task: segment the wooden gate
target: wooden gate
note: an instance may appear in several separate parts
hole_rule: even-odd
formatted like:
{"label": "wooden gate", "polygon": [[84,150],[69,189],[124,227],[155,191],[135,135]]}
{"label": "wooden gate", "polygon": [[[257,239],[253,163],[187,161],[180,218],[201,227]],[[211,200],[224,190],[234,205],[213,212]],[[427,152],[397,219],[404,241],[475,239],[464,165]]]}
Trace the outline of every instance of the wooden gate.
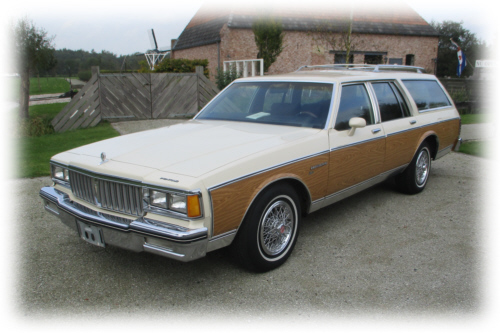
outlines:
{"label": "wooden gate", "polygon": [[203,75],[203,67],[196,67],[196,73],[177,74],[173,73],[144,73],[122,74],[99,74],[98,69],[93,69],[94,74],[91,79],[72,100],[53,120],[52,124],[57,132],[93,126],[97,125],[102,119],[115,120],[183,118],[191,118],[219,92],[216,86]]}
{"label": "wooden gate", "polygon": [[100,74],[99,77],[100,90],[101,114],[102,119],[125,119],[129,118],[142,119],[146,119],[151,118],[151,75],[142,73],[134,73],[132,74]]}

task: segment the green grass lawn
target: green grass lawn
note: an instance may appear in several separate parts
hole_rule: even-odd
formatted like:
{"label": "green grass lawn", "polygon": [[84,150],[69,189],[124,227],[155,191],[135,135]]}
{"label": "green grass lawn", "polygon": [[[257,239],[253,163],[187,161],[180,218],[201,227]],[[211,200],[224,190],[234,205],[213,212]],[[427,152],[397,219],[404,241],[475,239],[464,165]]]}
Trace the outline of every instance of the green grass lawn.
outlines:
{"label": "green grass lawn", "polygon": [[[18,162],[15,175],[16,178],[27,178],[45,176],[50,175],[49,161],[52,156],[58,153],[87,144],[113,137],[119,136],[119,134],[108,122],[103,122],[96,127],[76,130],[62,133],[56,133],[39,136],[22,136],[15,139],[16,146],[15,148],[18,152]],[[40,117],[50,120],[54,118],[64,107],[67,103],[58,103],[54,104],[50,104],[30,106],[29,110],[31,118]]]}
{"label": "green grass lawn", "polygon": [[471,155],[480,157],[489,158],[491,157],[490,145],[491,143],[490,142],[480,141],[467,141],[469,142],[464,142],[460,147],[459,152]]}
{"label": "green grass lawn", "polygon": [[48,77],[50,78],[40,78],[39,80],[36,78],[30,78],[30,95],[48,94],[69,92],[70,88],[69,82],[62,78]]}
{"label": "green grass lawn", "polygon": [[55,103],[53,104],[49,104],[33,105],[29,107],[29,111],[30,117],[44,117],[52,119],[69,103]]}
{"label": "green grass lawn", "polygon": [[36,137],[23,137],[19,139],[17,148],[19,152],[19,160],[16,177],[21,178],[30,177],[37,177],[50,175],[49,161],[52,156],[58,153],[74,148],[98,141],[118,136],[120,135],[109,123],[105,122],[93,128],[81,129],[62,133],[58,133]]}
{"label": "green grass lawn", "polygon": [[490,121],[490,115],[482,113],[480,114],[465,114],[460,116],[462,121],[462,124],[470,124],[485,123]]}
{"label": "green grass lawn", "polygon": [[[40,78],[39,80],[35,77],[30,79],[30,95],[35,95],[52,94],[68,92],[70,88],[69,82],[64,78],[58,77]],[[19,100],[20,79],[14,78],[9,81],[9,89],[10,100]]]}

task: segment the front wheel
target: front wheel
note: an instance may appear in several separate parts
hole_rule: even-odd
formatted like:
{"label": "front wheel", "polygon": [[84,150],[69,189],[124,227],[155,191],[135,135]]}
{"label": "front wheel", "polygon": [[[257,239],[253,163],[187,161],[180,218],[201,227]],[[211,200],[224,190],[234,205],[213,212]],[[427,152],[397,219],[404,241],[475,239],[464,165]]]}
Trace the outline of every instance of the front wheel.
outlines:
{"label": "front wheel", "polygon": [[403,192],[409,194],[415,194],[421,192],[425,187],[427,183],[431,169],[431,157],[430,148],[428,144],[424,142],[418,149],[416,154],[409,165],[404,172],[396,177],[396,182],[399,189]]}
{"label": "front wheel", "polygon": [[239,230],[235,242],[235,253],[239,262],[244,266],[252,271],[263,272],[271,270],[278,267],[286,261],[290,255],[295,245],[297,238],[301,213],[298,195],[292,187],[286,184],[282,184],[272,187],[259,196],[252,205]]}

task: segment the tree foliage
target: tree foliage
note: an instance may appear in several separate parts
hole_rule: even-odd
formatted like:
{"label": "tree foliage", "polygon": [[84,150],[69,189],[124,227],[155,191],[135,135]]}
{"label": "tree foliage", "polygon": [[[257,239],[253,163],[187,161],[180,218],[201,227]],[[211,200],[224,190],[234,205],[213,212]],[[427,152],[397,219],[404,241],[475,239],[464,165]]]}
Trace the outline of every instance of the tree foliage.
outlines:
{"label": "tree foliage", "polygon": [[444,21],[440,23],[432,21],[431,24],[440,34],[438,47],[437,70],[437,76],[442,77],[446,76],[455,77],[458,64],[457,53],[457,47],[449,40],[452,39],[457,43],[466,55],[467,63],[462,76],[467,77],[473,75],[473,66],[476,60],[486,57],[487,47],[485,43],[477,38],[475,34],[463,27],[463,22]]}
{"label": "tree foliage", "polygon": [[284,35],[281,21],[278,21],[271,17],[263,17],[254,21],[252,28],[255,38],[255,42],[257,46],[258,50],[257,58],[262,58],[264,61],[264,71],[267,72],[272,64],[276,61],[278,56],[283,50],[283,39]]}
{"label": "tree foliage", "polygon": [[36,27],[33,22],[29,21],[26,17],[19,20],[15,26],[11,26],[12,44],[12,51],[17,62],[17,66],[21,79],[20,99],[19,114],[21,119],[29,119],[29,112],[28,114],[29,101],[30,75],[42,69],[49,69],[56,64],[54,56],[54,49],[52,45],[52,41],[54,37],[48,37],[47,33],[44,29]]}

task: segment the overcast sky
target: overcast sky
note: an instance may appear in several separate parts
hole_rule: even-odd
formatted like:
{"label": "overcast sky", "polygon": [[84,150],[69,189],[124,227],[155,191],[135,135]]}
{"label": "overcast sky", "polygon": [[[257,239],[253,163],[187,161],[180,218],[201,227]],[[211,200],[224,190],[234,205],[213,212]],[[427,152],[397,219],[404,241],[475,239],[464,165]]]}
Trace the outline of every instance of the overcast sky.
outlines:
{"label": "overcast sky", "polygon": [[[37,27],[43,27],[50,36],[55,36],[54,44],[57,49],[65,48],[74,50],[81,49],[89,51],[93,49],[97,52],[105,49],[118,55],[145,51],[150,48],[150,43],[147,33],[148,29],[154,29],[159,46],[165,46],[169,48],[171,39],[177,38],[201,5],[203,0],[175,0],[122,1],[110,0],[58,1],[52,0],[38,1],[28,0],[18,1],[8,6],[6,11],[3,11],[2,18],[10,18],[15,20],[20,17],[27,17],[33,21]],[[493,15],[487,0],[477,0],[472,2],[441,0],[408,0],[409,4],[428,22],[434,20],[440,22],[444,20],[463,21],[465,27],[475,33],[478,37],[490,43],[496,38],[492,28],[487,22],[493,22]]]}

